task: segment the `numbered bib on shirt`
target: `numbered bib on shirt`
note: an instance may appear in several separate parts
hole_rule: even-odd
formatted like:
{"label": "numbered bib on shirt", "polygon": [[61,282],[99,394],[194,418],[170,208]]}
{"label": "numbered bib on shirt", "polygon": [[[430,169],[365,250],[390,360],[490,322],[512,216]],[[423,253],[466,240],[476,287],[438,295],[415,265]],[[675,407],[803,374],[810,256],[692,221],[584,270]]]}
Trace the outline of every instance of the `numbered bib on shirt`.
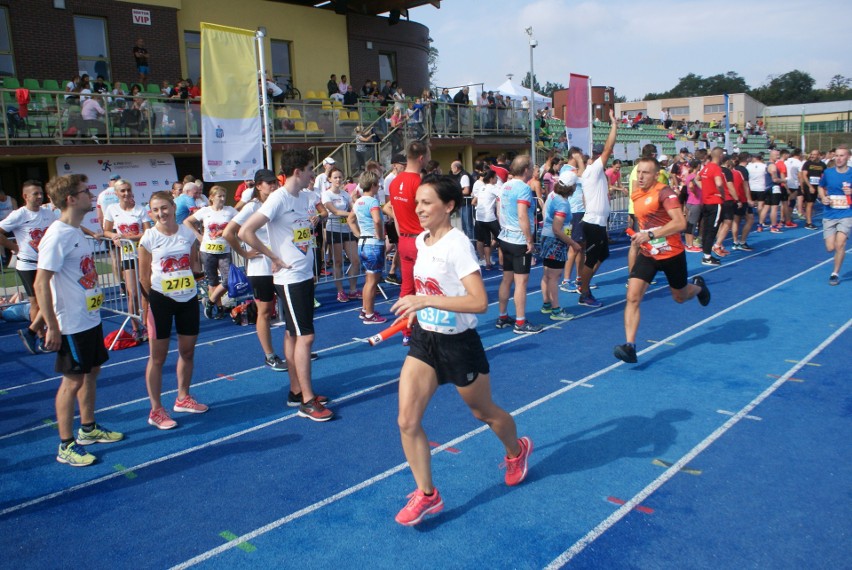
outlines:
{"label": "numbered bib on shirt", "polygon": [[780,185],[773,185],[772,188],[772,194],[781,194],[781,189]]}
{"label": "numbered bib on shirt", "polygon": [[218,243],[209,242],[205,243],[202,250],[207,253],[221,254],[225,252],[225,245]]}
{"label": "numbered bib on shirt", "polygon": [[135,254],[135,249],[131,244],[125,243],[126,244],[122,244],[121,249],[123,255],[126,256],[131,256]]}
{"label": "numbered bib on shirt", "polygon": [[348,217],[346,216],[342,216],[339,218],[339,222],[343,225],[346,225],[347,223]]}
{"label": "numbered bib on shirt", "polygon": [[563,228],[564,235],[570,238],[572,234],[572,228],[571,224],[566,224]]}
{"label": "numbered bib on shirt", "polygon": [[809,177],[809,179],[810,185],[818,185],[820,180],[820,177],[814,176]]}
{"label": "numbered bib on shirt", "polygon": [[455,333],[457,326],[456,317],[456,313],[431,307],[419,310],[417,314],[419,323],[424,330],[442,333]]}
{"label": "numbered bib on shirt", "polygon": [[164,295],[171,297],[179,297],[184,295],[187,290],[195,290],[196,284],[192,271],[186,270],[171,272],[168,277],[164,277],[161,281],[162,290]]}
{"label": "numbered bib on shirt", "polygon": [[849,209],[850,207],[847,197],[844,195],[830,195],[828,196],[830,204],[829,204],[832,209]]}
{"label": "numbered bib on shirt", "polygon": [[86,305],[87,311],[91,312],[99,310],[103,304],[104,296],[99,289],[96,289],[91,292],[87,293],[86,298]]}

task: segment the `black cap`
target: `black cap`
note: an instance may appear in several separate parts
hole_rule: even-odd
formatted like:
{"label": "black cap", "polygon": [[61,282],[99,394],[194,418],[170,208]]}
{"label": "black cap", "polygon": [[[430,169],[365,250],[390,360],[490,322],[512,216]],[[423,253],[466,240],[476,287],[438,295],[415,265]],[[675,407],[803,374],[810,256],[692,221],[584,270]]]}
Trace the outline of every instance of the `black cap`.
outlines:
{"label": "black cap", "polygon": [[261,169],[255,172],[254,181],[256,185],[262,182],[272,183],[279,182],[273,171],[266,169]]}
{"label": "black cap", "polygon": [[687,147],[683,147],[680,149],[680,153],[688,153],[690,152],[688,148]]}
{"label": "black cap", "polygon": [[405,164],[408,162],[404,154],[398,153],[393,156],[391,160],[391,164]]}
{"label": "black cap", "polygon": [[604,145],[602,144],[595,144],[593,147],[593,154],[602,154],[604,149]]}

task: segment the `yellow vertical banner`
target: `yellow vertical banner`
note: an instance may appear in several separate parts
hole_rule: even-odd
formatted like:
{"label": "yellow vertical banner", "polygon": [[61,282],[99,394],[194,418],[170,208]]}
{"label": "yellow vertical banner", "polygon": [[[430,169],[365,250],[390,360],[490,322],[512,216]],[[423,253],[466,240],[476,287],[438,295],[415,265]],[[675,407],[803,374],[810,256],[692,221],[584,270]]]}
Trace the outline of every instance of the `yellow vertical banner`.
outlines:
{"label": "yellow vertical banner", "polygon": [[262,125],[260,118],[258,83],[258,73],[254,31],[205,23],[201,23],[201,76],[203,80],[203,94],[201,100],[201,116],[203,179],[210,181],[242,180],[253,177],[253,173],[263,165]]}

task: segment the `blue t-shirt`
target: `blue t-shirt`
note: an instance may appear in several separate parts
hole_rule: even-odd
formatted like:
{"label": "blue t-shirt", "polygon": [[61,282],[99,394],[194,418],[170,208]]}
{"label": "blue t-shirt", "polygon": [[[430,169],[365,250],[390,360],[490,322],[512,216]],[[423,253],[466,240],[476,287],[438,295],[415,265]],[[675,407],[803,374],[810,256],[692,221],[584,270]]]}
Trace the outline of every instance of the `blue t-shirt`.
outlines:
{"label": "blue t-shirt", "polygon": [[541,235],[543,237],[555,237],[552,227],[553,219],[558,216],[563,217],[563,228],[570,227],[572,211],[570,206],[569,199],[561,196],[555,192],[552,192],[545,202],[544,213],[544,223]]}
{"label": "blue t-shirt", "polygon": [[[568,199],[572,213],[585,213],[585,207],[583,197],[583,191],[582,180],[578,177],[577,183],[575,187],[575,191],[573,193]],[[576,171],[575,167],[566,164],[560,169],[560,173],[567,171]]]}
{"label": "blue t-shirt", "polygon": [[356,217],[361,237],[375,237],[375,224],[371,213],[373,209],[379,209],[381,218],[381,209],[378,200],[372,196],[361,196],[355,203],[353,207]]}
{"label": "blue t-shirt", "polygon": [[514,179],[507,182],[503,187],[500,198],[501,228],[499,239],[509,243],[525,245],[526,239],[519,224],[518,203],[526,204],[529,221],[529,229],[531,236],[535,233],[535,197],[530,186],[518,179]]}
{"label": "blue t-shirt", "polygon": [[825,188],[828,196],[831,203],[824,209],[823,219],[839,219],[852,217],[852,204],[850,204],[850,197],[843,193],[843,188],[845,184],[847,187],[852,186],[852,169],[848,168],[844,173],[838,173],[835,167],[828,169],[823,173],[818,186]]}
{"label": "blue t-shirt", "polygon": [[184,220],[196,210],[195,199],[185,194],[182,194],[175,199],[176,215],[176,220],[178,224],[182,224]]}

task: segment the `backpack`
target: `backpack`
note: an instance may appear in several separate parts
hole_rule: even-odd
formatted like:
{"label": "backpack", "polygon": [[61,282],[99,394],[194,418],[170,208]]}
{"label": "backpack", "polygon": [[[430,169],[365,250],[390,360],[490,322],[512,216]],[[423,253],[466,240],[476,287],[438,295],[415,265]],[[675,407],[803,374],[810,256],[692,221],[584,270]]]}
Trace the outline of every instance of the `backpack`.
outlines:
{"label": "backpack", "polygon": [[228,282],[227,286],[229,298],[233,300],[239,300],[240,298],[248,296],[252,294],[252,290],[245,273],[242,268],[236,265],[232,265],[230,268]]}

